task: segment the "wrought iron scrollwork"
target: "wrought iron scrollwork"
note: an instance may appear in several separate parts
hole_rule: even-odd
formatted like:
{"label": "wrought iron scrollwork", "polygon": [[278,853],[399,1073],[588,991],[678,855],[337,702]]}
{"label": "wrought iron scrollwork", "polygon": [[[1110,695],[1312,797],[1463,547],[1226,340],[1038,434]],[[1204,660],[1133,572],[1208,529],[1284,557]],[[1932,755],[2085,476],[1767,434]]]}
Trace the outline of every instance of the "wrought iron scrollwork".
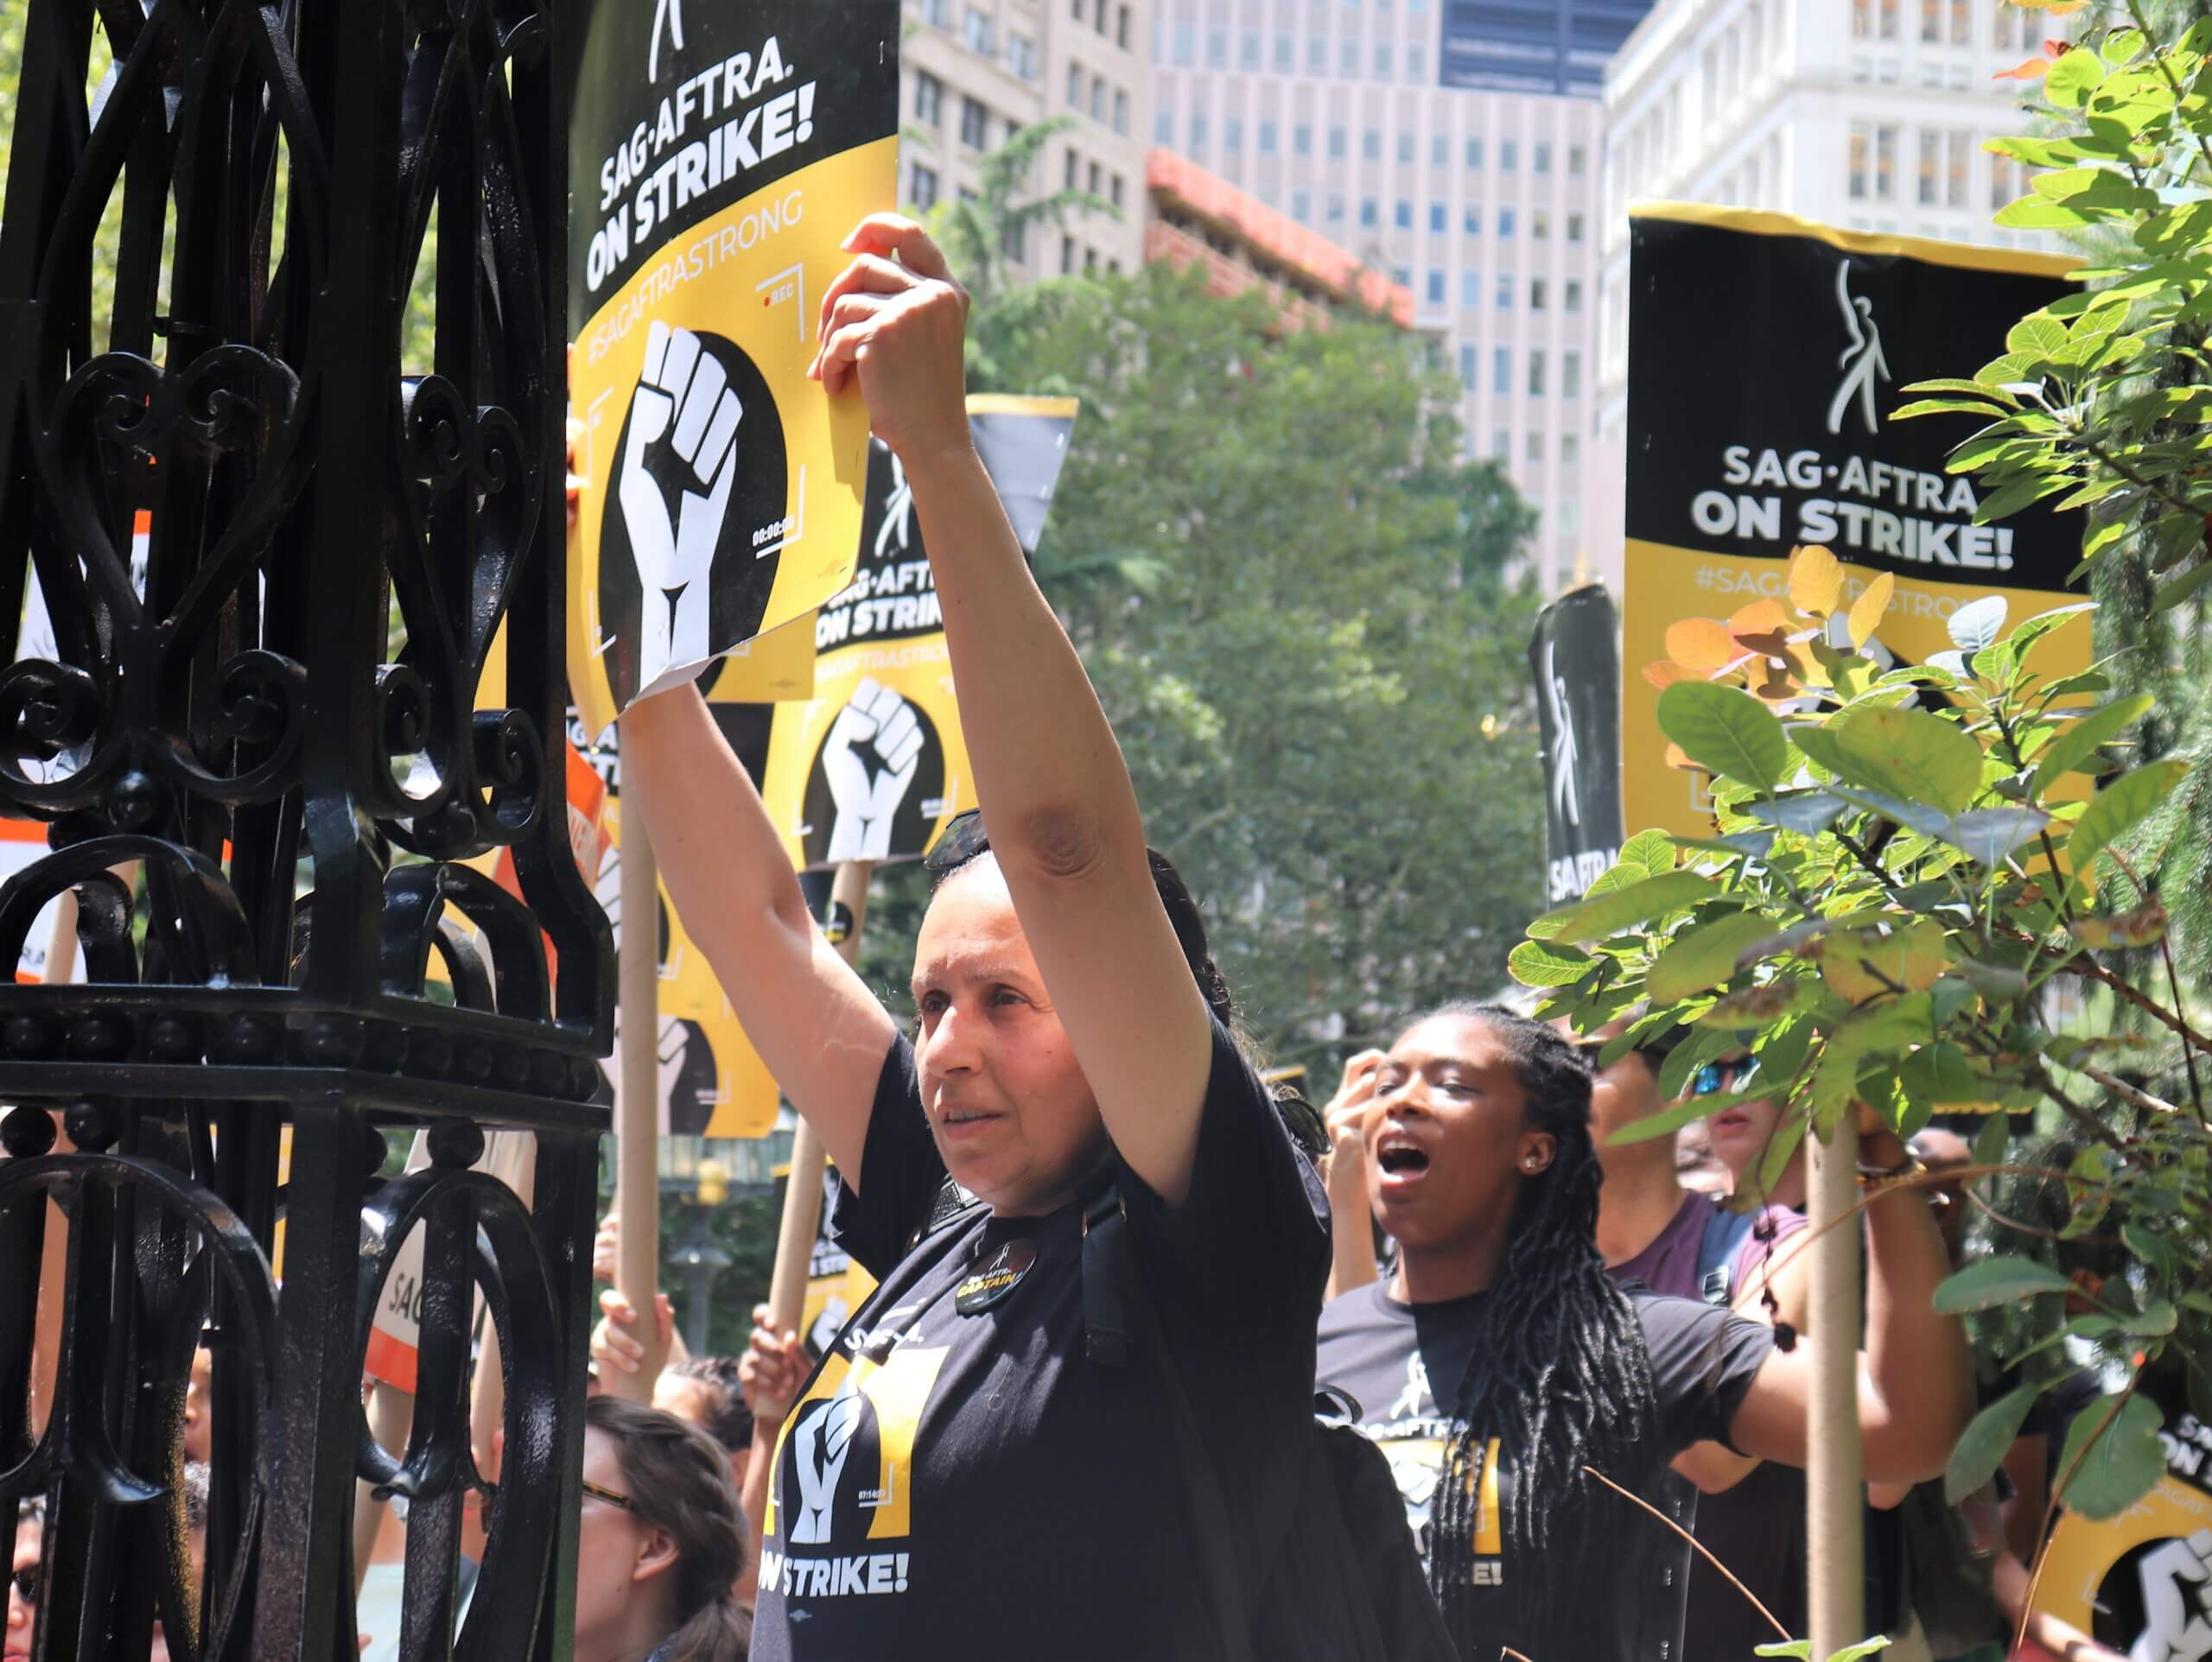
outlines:
{"label": "wrought iron scrollwork", "polygon": [[[556,10],[535,0],[21,0],[25,41],[0,224],[0,616],[26,623],[0,682],[0,816],[44,827],[46,849],[0,880],[0,970],[54,947],[79,973],[0,990],[0,1548],[15,1540],[19,1499],[45,1500],[38,1659],[144,1657],[157,1624],[178,1662],[322,1662],[354,1653],[351,1530],[357,1479],[410,1501],[402,1659],[557,1659],[567,1652],[597,1141],[606,1114],[593,1101],[613,1026],[609,932],[568,844],[562,581],[566,105]],[[423,1250],[414,1428],[404,1450],[379,1448],[362,1424],[361,1382],[372,1316],[409,1234]],[[508,1453],[496,1480],[469,1442],[467,1394],[479,1326],[498,1342]],[[187,1551],[183,1426],[212,1443],[204,1559]],[[535,1155],[528,1200],[474,1165],[488,1132],[524,1133]],[[480,1567],[464,1621],[453,1578],[468,1493],[486,1495]],[[384,1177],[388,1132],[423,1132],[428,1168]]]}

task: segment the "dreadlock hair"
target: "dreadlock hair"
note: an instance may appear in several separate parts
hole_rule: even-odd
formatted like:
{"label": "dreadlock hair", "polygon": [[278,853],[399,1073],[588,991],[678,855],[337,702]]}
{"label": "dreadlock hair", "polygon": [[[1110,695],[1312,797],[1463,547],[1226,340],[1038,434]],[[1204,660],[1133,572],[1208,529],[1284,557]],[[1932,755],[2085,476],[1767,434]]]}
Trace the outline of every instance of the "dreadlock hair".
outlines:
{"label": "dreadlock hair", "polygon": [[664,1411],[611,1396],[587,1399],[585,1423],[613,1442],[625,1486],[639,1521],[669,1531],[677,1546],[676,1630],[654,1653],[655,1662],[743,1662],[749,1650],[752,1620],[733,1595],[733,1587],[746,1562],[748,1532],[722,1449],[706,1431]]}
{"label": "dreadlock hair", "polygon": [[663,1373],[701,1386],[705,1396],[705,1418],[698,1422],[729,1453],[741,1453],[750,1449],[754,1430],[754,1417],[745,1403],[740,1382],[739,1359],[727,1356],[704,1356],[669,1362]]}
{"label": "dreadlock hair", "polygon": [[1454,1401],[1439,1400],[1454,1421],[1432,1516],[1431,1583],[1455,1635],[1465,1634],[1471,1611],[1473,1540],[1491,1437],[1514,1481],[1498,1484],[1504,1545],[1516,1567],[1505,1590],[1514,1602],[1516,1647],[1540,1659],[1603,1655],[1609,1646],[1608,1601],[1583,1596],[1579,1589],[1603,1583],[1616,1566],[1599,1559],[1592,1501],[1610,1495],[1585,1475],[1586,1465],[1637,1490],[1656,1475],[1656,1410],[1646,1346],[1630,1303],[1606,1272],[1594,1241],[1601,1175],[1590,1128],[1591,1074],[1569,1042],[1553,1029],[1499,1005],[1456,1000],[1428,1013],[1478,1019],[1507,1044],[1528,1124],[1556,1139],[1553,1161],[1522,1183],[1500,1267],[1480,1305],[1478,1332]]}

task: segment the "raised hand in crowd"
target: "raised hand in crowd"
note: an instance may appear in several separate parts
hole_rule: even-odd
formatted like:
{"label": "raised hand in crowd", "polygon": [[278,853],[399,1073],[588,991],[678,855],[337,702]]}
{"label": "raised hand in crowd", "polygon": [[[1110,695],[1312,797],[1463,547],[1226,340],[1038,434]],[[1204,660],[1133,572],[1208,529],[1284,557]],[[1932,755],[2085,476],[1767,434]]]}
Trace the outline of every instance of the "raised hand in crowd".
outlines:
{"label": "raised hand in crowd", "polygon": [[[609,1368],[632,1377],[643,1371],[649,1358],[645,1342],[638,1335],[639,1312],[620,1291],[610,1288],[599,1296],[602,1316],[590,1339],[590,1354],[604,1377]],[[676,1329],[671,1304],[665,1292],[656,1292],[654,1308],[656,1353],[665,1361],[683,1360],[688,1354]]]}
{"label": "raised hand in crowd", "polygon": [[1332,1217],[1332,1272],[1325,1296],[1331,1298],[1374,1281],[1379,1272],[1370,1210],[1363,1140],[1365,1113],[1373,1100],[1376,1072],[1386,1058],[1382,1051],[1370,1049],[1355,1053],[1344,1063],[1339,1087],[1322,1113],[1329,1140],[1325,1177]]}
{"label": "raised hand in crowd", "polygon": [[789,1413],[812,1363],[798,1333],[787,1329],[779,1335],[772,1327],[767,1305],[755,1305],[748,1346],[738,1367],[739,1386],[756,1423],[779,1428]]}

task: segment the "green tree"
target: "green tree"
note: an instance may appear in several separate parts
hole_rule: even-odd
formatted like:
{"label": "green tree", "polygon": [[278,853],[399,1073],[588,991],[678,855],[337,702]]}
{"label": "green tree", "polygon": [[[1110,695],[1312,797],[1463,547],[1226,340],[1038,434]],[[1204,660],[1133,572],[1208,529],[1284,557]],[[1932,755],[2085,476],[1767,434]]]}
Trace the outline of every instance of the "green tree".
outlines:
{"label": "green tree", "polygon": [[[1077,642],[1129,759],[1153,841],[1175,858],[1205,905],[1217,955],[1252,1024],[1281,1061],[1317,1063],[1376,1038],[1408,1012],[1447,997],[1491,993],[1537,891],[1541,797],[1524,653],[1536,599],[1505,576],[1533,517],[1494,466],[1465,462],[1452,395],[1420,345],[1387,325],[1343,316],[1327,328],[1287,333],[1265,296],[1214,297],[1198,279],[1155,267],[1125,277],[1053,281],[1005,295],[976,315],[978,389],[1073,394],[1084,408],[1038,561],[1039,575]],[[921,890],[912,875],[888,874],[877,886],[868,974],[887,990],[901,986]]]}
{"label": "green tree", "polygon": [[1032,194],[1033,179],[1052,139],[1076,125],[1072,119],[1060,116],[1020,129],[982,159],[976,194],[944,200],[931,212],[931,231],[969,291],[978,309],[988,310],[1010,287],[1008,264],[1031,246],[1032,232],[1044,226],[1061,226],[1071,213],[1094,213],[1119,219],[1119,209],[1089,191],[1062,187],[1042,195]]}

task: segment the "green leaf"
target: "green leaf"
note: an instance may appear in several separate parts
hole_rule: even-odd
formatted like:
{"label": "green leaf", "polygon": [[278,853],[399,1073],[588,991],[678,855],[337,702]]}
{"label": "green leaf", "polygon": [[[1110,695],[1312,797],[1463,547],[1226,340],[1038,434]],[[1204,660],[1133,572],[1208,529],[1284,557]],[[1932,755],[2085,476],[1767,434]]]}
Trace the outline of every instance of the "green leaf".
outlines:
{"label": "green leaf", "polygon": [[[2007,353],[2030,357],[2047,357],[2066,345],[2069,334],[2065,324],[2040,311],[2020,320],[2009,328],[2005,339]],[[2063,175],[2045,174],[2045,180]]]}
{"label": "green leaf", "polygon": [[2107,67],[2097,54],[2084,49],[2064,52],[2044,77],[2045,97],[2052,105],[2061,108],[2078,108],[2088,92],[2105,79]]}
{"label": "green leaf", "polygon": [[2164,1418],[2158,1409],[2143,1396],[2134,1395],[2111,1418],[2115,1398],[2101,1398],[2079,1411],[2073,1421],[2056,1468],[2063,1485],[2056,1494],[2069,1508],[2096,1520],[2117,1516],[2150,1491],[2165,1474],[2165,1462],[2159,1436]]}
{"label": "green leaf", "polygon": [[1903,406],[1891,412],[1890,420],[1897,421],[1942,413],[1967,413],[1990,419],[2001,417],[2005,412],[1996,405],[1978,400],[1958,397],[1944,397],[1919,400]]}
{"label": "green leaf", "polygon": [[1943,840],[1962,849],[1977,863],[1988,866],[2000,866],[2014,850],[2036,837],[2050,822],[2050,815],[2036,808],[2005,807],[1973,810],[1955,817]]}
{"label": "green leaf", "polygon": [[2115,67],[2126,64],[2143,53],[2146,44],[2146,38],[2143,31],[2132,28],[2115,30],[2107,37],[2099,48],[2099,54],[2108,64]]}
{"label": "green leaf", "polygon": [[1544,914],[1527,926],[1530,938],[1576,943],[1599,939],[1688,906],[1713,891],[1711,881],[1697,872],[1684,870],[1668,872],[1630,884],[1599,897]]}
{"label": "green leaf", "polygon": [[2186,601],[2212,580],[2212,560],[2205,560],[2181,576],[2161,584],[2153,597],[2152,611],[2154,615],[2167,611]]}
{"label": "green leaf", "polygon": [[1809,1640],[1792,1640],[1784,1642],[1773,1642],[1757,1646],[1755,1652],[1756,1656],[1765,1658],[1795,1659],[1795,1662],[1809,1662],[1811,1647]]}
{"label": "green leaf", "polygon": [[2047,794],[2064,774],[2073,771],[2120,733],[2140,720],[2155,702],[2151,695],[2140,695],[2113,701],[2092,711],[2057,735],[2044,752],[2029,785],[2031,796],[2038,798]]}
{"label": "green leaf", "polygon": [[1948,631],[1954,644],[1962,653],[1974,654],[1994,644],[2002,635],[2008,613],[2008,603],[2003,596],[1992,594],[1956,608],[1948,620]]}
{"label": "green leaf", "polygon": [[1987,1115],[1987,1120],[1975,1138],[1973,1147],[1973,1162],[1975,1165],[1987,1167],[2005,1164],[2009,1150],[2011,1133],[2009,1117],[2001,1112]]}
{"label": "green leaf", "polygon": [[1692,758],[1713,774],[1753,784],[1764,791],[1771,790],[1786,765],[1789,744],[1780,722],[1749,693],[1707,682],[1684,681],[1668,687],[1659,695],[1656,715],[1664,733]]}
{"label": "green leaf", "polygon": [[1847,805],[1841,798],[1821,792],[1802,792],[1745,804],[1745,813],[1762,821],[1807,835],[1817,835],[1840,817]]}
{"label": "green leaf", "polygon": [[1953,1449],[1945,1473],[1946,1500],[1954,1507],[1961,1505],[1992,1479],[2017,1437],[2028,1412],[2041,1393],[2041,1386],[2031,1384],[2017,1387],[1976,1414]]}
{"label": "green leaf", "polygon": [[2158,1338],[2171,1336],[2178,1324],[2178,1314],[2174,1304],[2162,1298],[2150,1301],[2142,1310],[2121,1323],[2122,1330],[2133,1337]]}
{"label": "green leaf", "polygon": [[1962,1050],[1947,1042],[1940,1042],[1916,1050],[1899,1064],[1897,1075],[1913,1103],[1938,1108],[1972,1105],[1986,1100],[1993,1088],[1987,1077],[1974,1070]]}
{"label": "green leaf", "polygon": [[2110,844],[2157,809],[2191,769],[2190,761],[2171,757],[2141,766],[2108,783],[2093,800],[2076,823],[2066,847],[2075,885],[2086,889],[2096,859]]}
{"label": "green leaf", "polygon": [[1636,834],[1623,845],[1616,860],[1616,867],[1636,867],[1648,876],[1659,874],[1674,869],[1676,864],[1675,847],[1668,833],[1656,829],[1648,829]]}
{"label": "green leaf", "polygon": [[1938,1315],[1958,1315],[1993,1308],[2025,1298],[2073,1291],[2073,1283],[2056,1271],[2037,1260],[2008,1254],[1982,1259],[1950,1276],[1935,1290],[1932,1307]]}
{"label": "green leaf", "polygon": [[1758,912],[1738,912],[1719,918],[1680,936],[1660,953],[1646,974],[1646,994],[1655,1005],[1670,1004],[1718,986],[1737,974],[1737,961],[1745,949],[1775,935],[1779,926],[1773,919]]}
{"label": "green leaf", "polygon": [[1533,987],[1567,986],[1579,982],[1598,961],[1586,953],[1548,941],[1524,940],[1514,948],[1509,956],[1508,969],[1521,984]]}
{"label": "green leaf", "polygon": [[2044,637],[2078,616],[2095,610],[2095,602],[2081,602],[2058,607],[2025,619],[2016,627],[2009,638],[2017,663],[2024,663],[2030,650]]}
{"label": "green leaf", "polygon": [[1827,725],[1843,771],[1856,783],[1910,802],[1923,803],[1955,815],[1967,809],[1981,789],[1982,747],[1958,725],[1923,711],[1875,707],[1858,709]]}

